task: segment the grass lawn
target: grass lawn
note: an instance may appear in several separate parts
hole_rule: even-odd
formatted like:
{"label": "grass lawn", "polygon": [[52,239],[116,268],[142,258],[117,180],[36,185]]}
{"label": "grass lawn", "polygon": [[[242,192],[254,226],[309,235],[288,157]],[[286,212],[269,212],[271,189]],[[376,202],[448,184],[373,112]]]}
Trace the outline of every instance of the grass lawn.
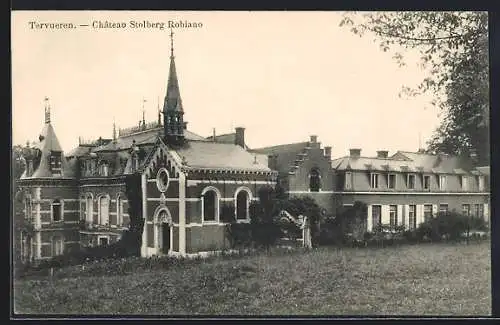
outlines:
{"label": "grass lawn", "polygon": [[164,268],[139,269],[134,272],[122,272],[118,275],[81,275],[69,277],[42,278],[17,280],[14,284],[14,305],[16,313],[59,314],[97,314],[216,315],[220,314],[235,315],[439,315],[491,315],[491,277],[490,242],[469,244],[428,244],[378,249],[346,249],[322,248],[304,253],[270,254],[233,258],[215,258],[202,262]]}

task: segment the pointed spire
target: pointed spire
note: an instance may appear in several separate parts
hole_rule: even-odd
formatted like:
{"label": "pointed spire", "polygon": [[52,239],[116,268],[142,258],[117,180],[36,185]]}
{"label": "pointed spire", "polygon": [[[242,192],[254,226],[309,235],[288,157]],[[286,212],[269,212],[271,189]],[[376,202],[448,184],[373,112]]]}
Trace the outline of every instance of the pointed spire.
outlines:
{"label": "pointed spire", "polygon": [[165,98],[163,110],[164,112],[168,110],[173,111],[178,111],[182,112],[183,110],[178,81],[173,51],[174,47],[173,42],[173,36],[174,34],[172,29],[170,34],[171,42],[171,47],[170,64],[168,81],[167,88],[167,93]]}
{"label": "pointed spire", "polygon": [[47,97],[44,98],[45,106],[45,123],[48,124],[50,123],[50,107],[49,98]]}

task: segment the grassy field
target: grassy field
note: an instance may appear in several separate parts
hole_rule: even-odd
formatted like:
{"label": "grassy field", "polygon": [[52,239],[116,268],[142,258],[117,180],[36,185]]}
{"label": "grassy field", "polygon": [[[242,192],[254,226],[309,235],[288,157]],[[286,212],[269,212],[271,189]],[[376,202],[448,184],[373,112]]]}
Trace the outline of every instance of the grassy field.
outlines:
{"label": "grassy field", "polygon": [[162,267],[158,261],[156,267],[142,268],[136,271],[122,267],[118,275],[85,275],[88,270],[77,276],[17,280],[14,285],[14,309],[18,313],[65,314],[90,314],[223,315],[467,315],[479,315],[486,316],[491,314],[490,263],[490,242],[469,244],[429,244],[379,249],[347,249],[321,248],[313,251],[285,254],[263,254],[254,256],[233,258],[215,258],[202,262]]}

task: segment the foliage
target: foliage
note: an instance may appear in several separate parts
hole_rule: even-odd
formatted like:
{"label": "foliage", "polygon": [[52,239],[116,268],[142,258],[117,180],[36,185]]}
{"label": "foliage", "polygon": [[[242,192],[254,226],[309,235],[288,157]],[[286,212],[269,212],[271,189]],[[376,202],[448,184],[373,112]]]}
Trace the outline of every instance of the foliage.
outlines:
{"label": "foliage", "polygon": [[354,33],[362,37],[367,32],[373,34],[383,51],[393,50],[393,57],[401,67],[406,65],[403,53],[397,47],[419,51],[421,67],[428,70],[428,76],[418,85],[414,87],[404,86],[402,93],[412,96],[430,92],[434,97],[432,104],[438,106],[444,114],[440,127],[436,129],[434,136],[430,141],[428,151],[464,155],[476,154],[480,164],[489,164],[489,78],[488,55],[488,12],[429,12],[400,12],[346,13],[340,24],[349,28]]}
{"label": "foliage", "polygon": [[418,227],[416,232],[420,241],[425,237],[433,241],[450,240],[461,240],[466,234],[467,238],[471,230],[486,230],[487,228],[484,219],[472,217],[468,217],[455,212],[448,212],[446,213],[440,213],[434,218],[432,218],[423,223]]}
{"label": "foliage", "polygon": [[352,206],[338,206],[335,217],[328,217],[322,222],[320,240],[322,245],[350,245],[362,239],[366,229],[367,209],[366,204],[360,201],[355,201]]}
{"label": "foliage", "polygon": [[27,314],[112,315],[177,315],[181,314],[202,315],[375,315],[486,315],[491,312],[491,254],[488,242],[475,245],[435,244],[378,249],[322,248],[306,252],[294,253],[266,254],[260,252],[251,256],[217,257],[200,260],[180,260],[165,258],[135,258],[108,260],[54,271],[54,278],[31,277],[13,281],[14,312]]}
{"label": "foliage", "polygon": [[128,206],[129,204],[128,212],[130,219],[129,230],[125,236],[120,239],[127,248],[127,251],[133,251],[136,256],[140,256],[140,250],[142,243],[142,236],[144,224],[144,220],[142,214],[142,205],[141,176],[139,173],[135,173],[126,176],[125,182],[126,186],[125,192],[128,200]]}

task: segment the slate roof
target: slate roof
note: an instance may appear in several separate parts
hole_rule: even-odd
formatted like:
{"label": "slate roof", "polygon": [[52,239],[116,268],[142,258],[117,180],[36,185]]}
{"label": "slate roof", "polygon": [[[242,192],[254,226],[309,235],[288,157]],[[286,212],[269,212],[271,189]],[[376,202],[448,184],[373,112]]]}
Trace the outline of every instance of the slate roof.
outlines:
{"label": "slate roof", "polygon": [[185,147],[176,150],[179,156],[184,159],[187,166],[189,167],[202,169],[229,170],[253,171],[270,172],[268,166],[261,163],[258,158],[256,159],[255,155],[245,150],[238,145],[233,144],[205,141],[188,141]]}
{"label": "slate roof", "polygon": [[[74,170],[72,165],[68,163],[68,162],[64,156],[63,151],[56,135],[54,129],[49,120],[49,121],[45,123],[40,134],[38,141],[34,143],[33,147],[39,150],[41,154],[40,163],[29,178],[74,178]],[[61,175],[53,175],[50,169],[49,163],[49,157],[52,152],[61,152]],[[26,170],[20,178],[26,178]]]}
{"label": "slate roof", "polygon": [[336,170],[355,170],[378,171],[410,172],[421,173],[434,173],[457,174],[467,174],[473,169],[469,160],[460,157],[448,155],[434,155],[425,153],[398,151],[391,157],[386,158],[370,157],[354,157],[348,156],[332,160],[332,168]]}

